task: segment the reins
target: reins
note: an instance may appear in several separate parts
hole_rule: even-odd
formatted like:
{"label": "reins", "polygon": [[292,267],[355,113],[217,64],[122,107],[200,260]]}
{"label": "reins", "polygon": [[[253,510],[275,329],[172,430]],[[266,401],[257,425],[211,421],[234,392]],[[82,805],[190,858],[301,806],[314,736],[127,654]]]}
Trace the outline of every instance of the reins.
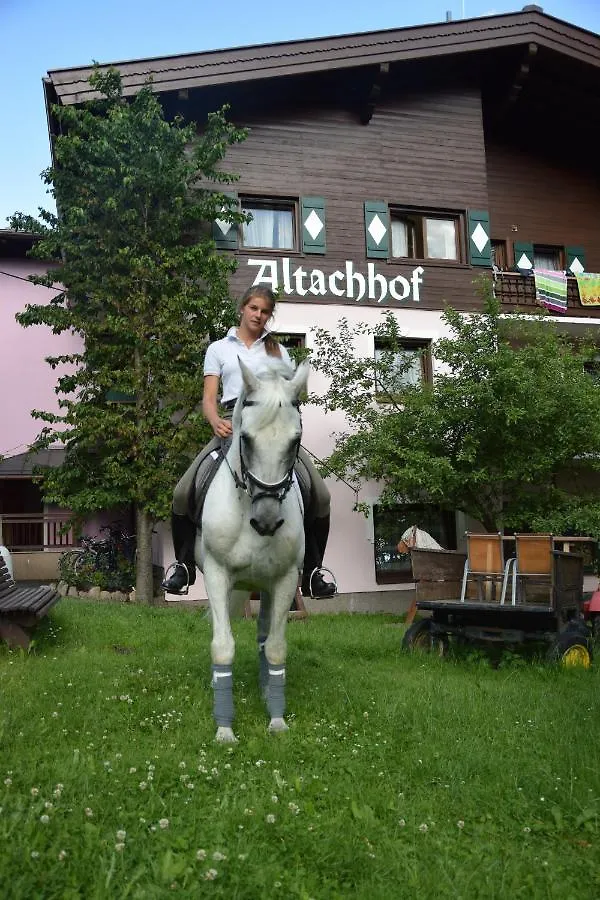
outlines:
{"label": "reins", "polygon": [[[234,480],[236,487],[247,493],[252,502],[267,497],[282,502],[292,486],[296,459],[298,454],[299,442],[294,461],[284,477],[276,482],[265,482],[258,478],[248,467],[244,458],[240,433],[238,440],[238,449],[240,461],[240,475],[232,469],[226,454],[225,460]],[[260,405],[258,401],[244,400],[243,407]],[[257,493],[253,493],[250,489],[253,485],[261,490]],[[289,405],[299,408],[299,402],[293,402]]]}

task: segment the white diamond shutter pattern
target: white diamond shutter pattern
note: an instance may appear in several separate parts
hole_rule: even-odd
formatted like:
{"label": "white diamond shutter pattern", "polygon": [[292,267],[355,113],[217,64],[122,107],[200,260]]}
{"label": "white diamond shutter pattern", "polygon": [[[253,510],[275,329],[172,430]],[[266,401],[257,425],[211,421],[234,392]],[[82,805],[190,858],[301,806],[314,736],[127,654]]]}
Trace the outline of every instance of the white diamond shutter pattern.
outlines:
{"label": "white diamond shutter pattern", "polygon": [[[224,218],[217,217],[212,224],[212,236],[218,249],[224,249],[235,250],[238,246],[238,227],[236,223],[230,223]],[[231,208],[237,211],[237,194],[228,192],[223,192],[224,196],[232,200]],[[223,211],[226,211],[225,206]]]}
{"label": "white diamond shutter pattern", "polygon": [[585,252],[583,247],[579,246],[565,246],[565,261],[567,272],[574,275],[580,274],[585,271]]}
{"label": "white diamond shutter pattern", "polygon": [[388,205],[380,201],[365,201],[364,206],[365,232],[366,254],[367,258],[382,258],[387,259],[389,255],[390,231],[390,221]]}
{"label": "white diamond shutter pattern", "polygon": [[479,210],[469,210],[467,218],[469,257],[469,263],[473,266],[482,266],[491,267],[492,263],[490,221],[488,212]]}
{"label": "white diamond shutter pattern", "polygon": [[320,197],[303,197],[301,201],[302,243],[302,253],[324,255],[326,251],[326,228],[325,199]]}
{"label": "white diamond shutter pattern", "polygon": [[523,274],[532,274],[534,265],[534,257],[533,244],[529,242],[514,241],[513,245],[514,263],[516,269]]}

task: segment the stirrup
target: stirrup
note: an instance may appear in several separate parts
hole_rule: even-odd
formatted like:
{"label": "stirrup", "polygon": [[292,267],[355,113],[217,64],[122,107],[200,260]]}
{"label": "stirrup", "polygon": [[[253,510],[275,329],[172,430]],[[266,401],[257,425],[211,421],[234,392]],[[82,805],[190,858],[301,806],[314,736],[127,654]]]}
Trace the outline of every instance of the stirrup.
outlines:
{"label": "stirrup", "polygon": [[316,573],[321,573],[325,572],[329,574],[332,579],[333,585],[335,589],[334,593],[327,599],[331,599],[338,594],[338,588],[337,581],[333,572],[328,568],[321,566],[316,566],[312,571],[309,578],[309,583],[310,597],[313,599],[317,599],[313,592],[313,579]]}
{"label": "stirrup", "polygon": [[[166,571],[161,586],[167,595],[167,600],[171,600],[168,595],[172,597],[186,596],[189,592],[190,581],[189,574],[189,570],[186,564],[181,562],[176,561],[169,566]],[[186,584],[178,591],[169,591],[166,586],[166,584],[170,577],[169,573],[176,571],[179,567],[185,569],[186,579]],[[169,601],[173,603],[177,601]]]}

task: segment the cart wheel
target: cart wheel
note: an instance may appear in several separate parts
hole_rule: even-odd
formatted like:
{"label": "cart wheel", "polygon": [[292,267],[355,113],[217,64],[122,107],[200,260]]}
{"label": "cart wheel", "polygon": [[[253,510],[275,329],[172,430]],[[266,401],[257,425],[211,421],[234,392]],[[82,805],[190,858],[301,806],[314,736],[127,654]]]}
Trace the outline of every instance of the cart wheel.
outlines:
{"label": "cart wheel", "polygon": [[548,655],[550,660],[566,667],[575,666],[585,668],[590,668],[592,660],[592,642],[589,635],[577,630],[570,630],[560,633],[551,648]]}
{"label": "cart wheel", "polygon": [[421,620],[412,624],[407,630],[402,641],[402,648],[411,652],[416,651],[433,653],[441,658],[447,653],[448,647],[448,640],[446,635],[433,632],[429,620]]}

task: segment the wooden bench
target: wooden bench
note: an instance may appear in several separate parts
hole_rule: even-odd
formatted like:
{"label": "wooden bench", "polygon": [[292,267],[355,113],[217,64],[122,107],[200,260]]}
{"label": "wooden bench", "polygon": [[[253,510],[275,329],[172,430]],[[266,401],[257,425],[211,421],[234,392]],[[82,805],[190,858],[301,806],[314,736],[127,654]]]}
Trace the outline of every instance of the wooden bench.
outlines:
{"label": "wooden bench", "polygon": [[39,586],[35,587],[19,586],[13,581],[8,571],[4,558],[0,554],[0,639],[5,641],[11,647],[20,647],[27,649],[31,641],[30,632],[48,612],[51,608],[60,598],[60,593],[48,586]]}

